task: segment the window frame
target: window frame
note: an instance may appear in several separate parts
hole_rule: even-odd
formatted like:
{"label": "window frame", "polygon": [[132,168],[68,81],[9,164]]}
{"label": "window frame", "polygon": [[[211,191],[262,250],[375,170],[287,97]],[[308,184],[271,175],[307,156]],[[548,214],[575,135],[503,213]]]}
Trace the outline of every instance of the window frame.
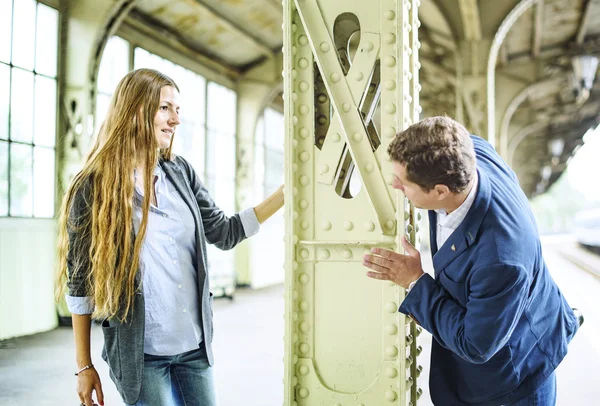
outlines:
{"label": "window frame", "polygon": [[[269,183],[266,175],[268,166],[267,164],[269,153],[276,153],[285,159],[285,152],[283,146],[281,151],[276,149],[269,145],[268,138],[269,127],[268,129],[267,111],[270,110],[274,113],[277,113],[283,120],[283,113],[277,109],[267,106],[257,120],[256,131],[262,130],[262,135],[260,140],[257,140],[257,134],[254,135],[254,146],[255,150],[254,157],[255,162],[254,171],[259,169],[256,163],[258,160],[256,151],[261,150],[262,155],[260,163],[263,173],[260,184],[256,181],[254,185],[256,189],[260,188],[262,195],[257,198],[263,199],[269,196],[276,189],[271,189],[276,186]],[[285,171],[281,170],[281,174],[285,177]],[[282,131],[282,136],[285,137],[285,135]]]}
{"label": "window frame", "polygon": [[[19,0],[13,0],[11,6],[10,54],[8,62],[0,61],[0,66],[8,67],[8,81],[7,96],[8,100],[7,121],[7,139],[0,138],[0,143],[5,144],[7,149],[6,176],[7,184],[6,197],[7,209],[6,214],[0,214],[0,219],[29,219],[42,220],[55,219],[57,214],[57,207],[58,165],[57,152],[59,136],[59,128],[60,74],[60,32],[61,16],[59,8],[49,1],[41,0],[33,0],[35,4],[35,22],[33,28],[33,66],[31,70],[15,64],[13,60],[14,50],[13,42],[14,34],[15,2]],[[14,70],[31,73],[33,81],[32,107],[33,117],[31,132],[31,142],[17,140],[13,140],[13,121],[12,117],[13,109],[13,74]],[[12,145],[18,145],[30,147],[31,153],[30,177],[31,205],[30,210],[32,215],[14,215],[12,205],[12,166],[13,160]],[[36,144],[36,112],[35,108],[36,100],[36,86],[38,76],[54,81],[55,91],[54,130],[54,139],[53,146]],[[40,5],[54,10],[57,16],[56,23],[56,56],[55,77],[37,71],[38,19]],[[35,187],[36,183],[35,170],[35,155],[36,148],[52,151],[54,156],[53,191],[51,216],[41,216],[35,214]]]}

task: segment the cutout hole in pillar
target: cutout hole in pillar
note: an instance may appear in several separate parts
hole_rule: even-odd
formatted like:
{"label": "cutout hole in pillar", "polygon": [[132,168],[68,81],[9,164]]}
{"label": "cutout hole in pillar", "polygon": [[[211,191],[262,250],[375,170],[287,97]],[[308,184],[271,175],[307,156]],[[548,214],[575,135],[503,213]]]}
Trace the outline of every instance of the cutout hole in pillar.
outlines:
{"label": "cutout hole in pillar", "polygon": [[352,13],[341,13],[336,19],[333,30],[335,45],[340,63],[345,76],[348,72],[355,56],[360,42],[361,34],[361,29],[358,17]]}
{"label": "cutout hole in pillar", "polygon": [[362,188],[362,181],[353,161],[347,145],[345,145],[340,166],[338,168],[335,179],[335,192],[341,197],[347,199],[352,199],[358,195]]}
{"label": "cutout hole in pillar", "polygon": [[380,103],[381,99],[380,60],[378,59],[375,63],[369,77],[369,85],[365,93],[362,98],[359,106],[372,149],[376,151],[381,143],[380,135],[381,133],[381,112]]}
{"label": "cutout hole in pillar", "polygon": [[[352,13],[342,13],[336,19],[333,30],[334,36],[334,43],[338,60],[341,66],[343,74],[347,75],[359,47],[361,37],[360,24],[357,16]],[[315,62],[314,67],[314,89],[315,117],[315,144],[319,150],[322,148],[330,126],[331,120],[335,119],[328,92],[323,82],[322,74]]]}
{"label": "cutout hole in pillar", "polygon": [[353,197],[357,196],[361,190],[363,185],[359,175],[358,171],[354,170],[353,171],[350,177],[350,181],[348,189],[349,194]]}
{"label": "cutout hole in pillar", "polygon": [[350,66],[351,66],[354,59],[358,50],[361,38],[361,34],[360,30],[356,30],[350,37],[347,44],[347,51],[348,59]]}
{"label": "cutout hole in pillar", "polygon": [[315,114],[314,121],[315,131],[314,129],[315,139],[315,145],[318,149],[322,149],[327,134],[329,130],[330,124],[332,117],[332,112],[329,94],[323,82],[323,78],[316,62],[315,62],[313,67],[314,75],[314,107],[315,105],[314,114]]}

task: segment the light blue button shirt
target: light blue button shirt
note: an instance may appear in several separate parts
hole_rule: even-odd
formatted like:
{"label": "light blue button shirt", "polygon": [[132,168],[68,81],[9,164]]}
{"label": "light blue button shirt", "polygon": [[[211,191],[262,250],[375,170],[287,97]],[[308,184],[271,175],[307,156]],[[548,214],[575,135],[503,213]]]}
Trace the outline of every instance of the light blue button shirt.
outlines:
{"label": "light blue button shirt", "polygon": [[[174,355],[195,349],[202,340],[198,301],[198,289],[197,272],[195,268],[196,248],[194,219],[189,208],[181,198],[177,190],[168,182],[164,172],[157,166],[154,171],[157,206],[151,205],[149,213],[147,231],[142,249],[140,269],[142,273],[142,284],[145,301],[145,333],[144,352],[153,355]],[[137,235],[142,219],[141,206],[144,192],[136,186],[135,194],[134,227]]]}
{"label": "light blue button shirt", "polygon": [[[161,168],[157,166],[154,171],[157,206],[152,204],[149,212],[146,236],[142,247],[140,267],[145,304],[145,331],[144,352],[153,355],[174,355],[183,353],[197,348],[203,337],[199,312],[198,275],[195,265],[196,252],[195,225],[191,211]],[[67,303],[70,311],[75,314],[90,314],[93,310],[92,297],[67,297]],[[240,217],[246,236],[250,237],[258,232],[259,226],[254,210],[250,208],[240,213]],[[137,235],[141,222],[141,203],[144,192],[136,187],[134,201],[134,228]]]}

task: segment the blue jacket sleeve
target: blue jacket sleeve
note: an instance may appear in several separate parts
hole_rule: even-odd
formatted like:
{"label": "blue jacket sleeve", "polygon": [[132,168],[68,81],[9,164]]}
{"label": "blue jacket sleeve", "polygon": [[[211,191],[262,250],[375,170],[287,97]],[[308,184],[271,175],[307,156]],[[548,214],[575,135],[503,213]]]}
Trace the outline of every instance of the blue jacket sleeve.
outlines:
{"label": "blue jacket sleeve", "polygon": [[462,306],[445,290],[441,284],[429,275],[424,275],[413,288],[400,307],[400,312],[411,316],[442,345],[468,362],[475,363],[485,363],[497,353],[508,341],[526,305],[529,282],[527,273],[521,266],[500,264],[474,270],[467,282],[468,294],[466,308]]}

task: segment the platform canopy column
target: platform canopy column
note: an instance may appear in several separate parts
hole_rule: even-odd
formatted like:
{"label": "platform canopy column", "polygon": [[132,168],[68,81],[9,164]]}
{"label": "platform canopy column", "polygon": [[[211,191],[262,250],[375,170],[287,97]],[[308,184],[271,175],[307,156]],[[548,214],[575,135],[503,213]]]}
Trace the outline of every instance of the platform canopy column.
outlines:
{"label": "platform canopy column", "polygon": [[417,120],[421,111],[419,104],[418,17],[419,0],[334,1],[324,0],[284,0],[284,83],[286,175],[286,272],[285,295],[286,302],[285,365],[285,405],[415,405],[422,391],[417,387],[419,347],[415,341],[420,329],[397,310],[406,293],[395,284],[367,279],[361,256],[375,246],[401,251],[400,239],[406,234],[416,243],[416,215],[403,195],[391,187],[394,176],[387,148],[397,133]]}

